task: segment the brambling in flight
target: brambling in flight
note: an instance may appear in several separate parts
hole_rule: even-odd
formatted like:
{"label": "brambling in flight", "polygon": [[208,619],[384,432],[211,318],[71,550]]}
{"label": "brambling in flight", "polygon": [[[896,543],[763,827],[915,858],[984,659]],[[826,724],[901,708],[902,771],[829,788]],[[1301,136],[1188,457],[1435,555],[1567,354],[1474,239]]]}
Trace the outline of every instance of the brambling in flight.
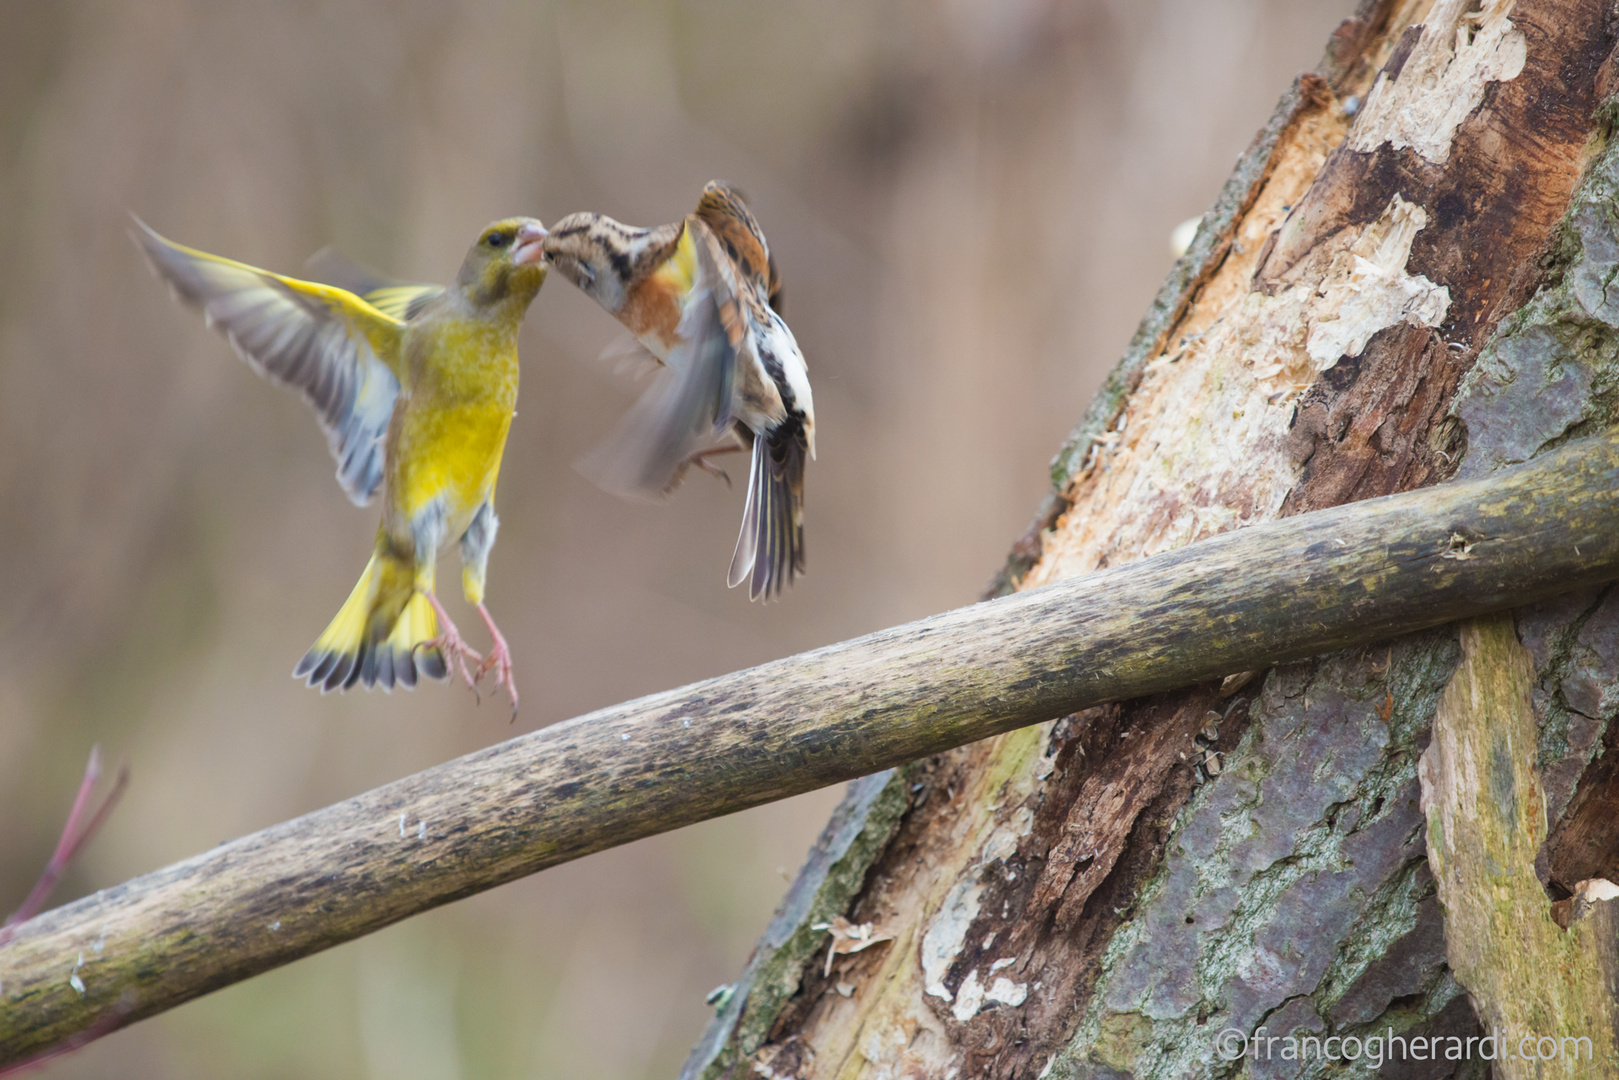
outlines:
{"label": "brambling in flight", "polygon": [[606,309],[666,368],[604,446],[587,458],[587,470],[605,487],[620,494],[660,496],[672,488],[691,464],[718,473],[706,458],[740,446],[752,449],[744,516],[728,574],[731,587],[748,580],[751,599],[776,594],[804,570],[803,487],[805,464],[815,453],[813,404],[805,360],[780,313],[781,282],[762,230],[736,190],[716,180],[706,185],[695,211],[679,221],[654,228],[635,228],[596,213],[576,213],[555,222],[543,245],[549,263]]}

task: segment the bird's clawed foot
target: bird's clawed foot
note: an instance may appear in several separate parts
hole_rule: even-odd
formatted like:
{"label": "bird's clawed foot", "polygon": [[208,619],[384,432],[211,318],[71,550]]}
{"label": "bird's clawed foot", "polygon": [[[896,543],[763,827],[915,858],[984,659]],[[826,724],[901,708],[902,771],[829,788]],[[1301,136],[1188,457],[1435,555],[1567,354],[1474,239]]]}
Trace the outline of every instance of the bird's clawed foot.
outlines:
{"label": "bird's clawed foot", "polygon": [[514,682],[510,651],[506,641],[483,603],[478,603],[477,609],[491,636],[492,644],[489,654],[478,666],[477,676],[480,680],[491,669],[495,674],[495,685],[497,689],[502,686],[506,688],[512,703],[512,715],[514,720],[518,710],[519,695]]}
{"label": "bird's clawed foot", "polygon": [[[437,616],[441,628],[438,636],[418,647],[438,648],[445,658],[446,668],[458,668],[468,685],[476,695],[478,691],[477,682],[468,665],[469,658],[481,677],[486,662],[483,656],[466,644],[434,593],[426,590],[426,595]],[[502,647],[505,642],[498,642]]]}
{"label": "bird's clawed foot", "polygon": [[728,472],[708,462],[705,457],[699,456],[693,458],[690,463],[712,476],[724,482],[729,490],[732,485]]}
{"label": "bird's clawed foot", "polygon": [[709,457],[735,452],[741,448],[736,445],[724,445],[699,451],[693,454],[686,460],[685,465],[694,465],[701,470],[723,481],[728,489],[732,486],[728,473],[709,461]]}

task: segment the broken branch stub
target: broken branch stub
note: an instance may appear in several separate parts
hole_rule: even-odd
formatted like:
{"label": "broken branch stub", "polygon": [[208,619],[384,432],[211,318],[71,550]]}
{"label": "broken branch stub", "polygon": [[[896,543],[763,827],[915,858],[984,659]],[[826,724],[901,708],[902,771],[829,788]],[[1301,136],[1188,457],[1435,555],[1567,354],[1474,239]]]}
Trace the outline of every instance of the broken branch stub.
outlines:
{"label": "broken branch stub", "polygon": [[1567,931],[1555,922],[1553,906],[1535,872],[1535,860],[1548,834],[1545,798],[1535,760],[1537,734],[1531,694],[1535,685],[1535,668],[1509,617],[1498,616],[1466,621],[1460,629],[1462,660],[1445,691],[1434,718],[1432,740],[1419,762],[1423,812],[1427,820],[1427,855],[1446,916],[1446,951],[1453,972],[1467,989],[1487,1032],[1512,1041],[1526,1036],[1558,1047],[1553,1055],[1498,1054],[1497,1075],[1507,1078],[1610,1075],[1615,1067],[1614,1006],[1606,975],[1616,951],[1611,924],[1583,920]]}

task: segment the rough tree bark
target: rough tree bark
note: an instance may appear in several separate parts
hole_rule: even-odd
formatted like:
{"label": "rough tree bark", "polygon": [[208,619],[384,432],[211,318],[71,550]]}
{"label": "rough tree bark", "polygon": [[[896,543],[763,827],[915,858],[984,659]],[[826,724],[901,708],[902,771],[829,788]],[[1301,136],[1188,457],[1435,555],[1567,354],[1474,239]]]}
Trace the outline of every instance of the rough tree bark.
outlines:
{"label": "rough tree bark", "polygon": [[[1511,1036],[1584,1032],[1606,1060],[1544,1063],[1545,1075],[1613,1075],[1614,932],[1581,931],[1582,961],[1610,992],[1556,1017],[1499,1000],[1504,957],[1485,931],[1500,914],[1468,908],[1468,893],[1496,885],[1534,915],[1587,879],[1619,873],[1619,592],[1600,588],[1515,613],[1506,642],[1492,625],[1442,629],[1214,685],[1099,709],[979,743],[855,785],[687,1067],[686,1077],[1120,1077],[1377,1075],[1371,1061],[1222,1060],[1217,1034],[1476,1036],[1506,1020],[1545,1026]],[[1301,77],[1247,153],[1090,412],[1054,462],[1054,491],[991,592],[1050,582],[1284,515],[1492,471],[1619,420],[1619,144],[1614,143],[1615,11],[1594,0],[1371,0],[1333,36],[1319,72]],[[1526,1075],[1525,1065],[1406,1057],[1380,1074],[1419,1077]],[[1498,852],[1528,859],[1545,896],[1524,895],[1521,875],[1486,879]],[[1534,843],[1489,831],[1489,801],[1508,801]],[[824,929],[836,915],[892,939],[844,953],[859,941]],[[1538,921],[1512,950],[1570,950]],[[1454,730],[1425,760],[1443,698]],[[1490,746],[1480,776],[1461,768],[1469,747]],[[1527,716],[1533,745],[1507,738]]]}

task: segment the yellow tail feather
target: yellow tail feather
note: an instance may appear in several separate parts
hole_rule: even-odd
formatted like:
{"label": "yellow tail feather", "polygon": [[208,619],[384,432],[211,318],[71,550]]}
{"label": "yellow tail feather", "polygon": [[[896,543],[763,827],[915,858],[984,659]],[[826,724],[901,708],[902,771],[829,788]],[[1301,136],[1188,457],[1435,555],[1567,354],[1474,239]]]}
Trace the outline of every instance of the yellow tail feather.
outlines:
{"label": "yellow tail feather", "polygon": [[356,586],[334,619],[294,669],[293,676],[325,691],[348,689],[357,683],[389,690],[396,684],[410,689],[420,676],[443,680],[448,669],[438,648],[424,646],[438,636],[438,623],[430,602],[418,588],[413,566],[380,549],[372,557]]}

